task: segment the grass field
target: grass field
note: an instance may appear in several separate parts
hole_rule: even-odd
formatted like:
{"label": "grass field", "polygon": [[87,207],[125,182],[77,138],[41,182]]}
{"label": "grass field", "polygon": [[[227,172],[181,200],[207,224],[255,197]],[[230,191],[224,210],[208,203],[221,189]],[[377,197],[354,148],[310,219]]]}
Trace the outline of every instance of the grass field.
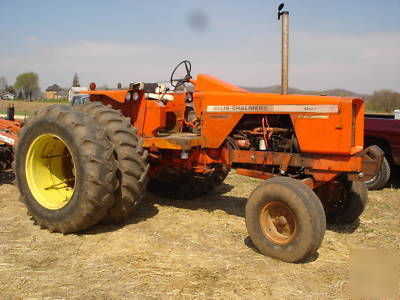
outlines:
{"label": "grass field", "polygon": [[287,264],[261,255],[254,247],[248,237],[244,222],[244,208],[248,195],[261,181],[232,174],[209,196],[192,201],[174,201],[147,194],[141,208],[126,224],[119,226],[98,225],[85,233],[66,235],[51,233],[32,224],[27,215],[24,205],[18,201],[18,192],[9,180],[4,180],[0,188],[0,299],[28,299],[80,299],[84,298],[105,299],[180,298],[257,299],[266,298],[285,299],[348,299],[350,253],[352,248],[376,248],[399,249],[400,241],[399,227],[400,195],[398,178],[394,179],[392,187],[379,191],[370,192],[369,203],[359,222],[354,224],[329,226],[317,255],[305,263]]}

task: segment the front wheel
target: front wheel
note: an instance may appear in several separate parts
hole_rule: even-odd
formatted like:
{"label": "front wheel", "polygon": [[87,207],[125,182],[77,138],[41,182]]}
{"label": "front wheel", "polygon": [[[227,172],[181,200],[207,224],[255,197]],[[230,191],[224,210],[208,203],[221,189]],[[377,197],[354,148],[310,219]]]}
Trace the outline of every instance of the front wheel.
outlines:
{"label": "front wheel", "polygon": [[314,254],[321,244],[323,239],[326,228],[326,221],[323,207],[315,193],[303,183],[291,178],[285,177],[274,177],[257,187],[250,196],[246,205],[245,218],[247,228],[251,239],[261,253],[286,262],[299,262]]}
{"label": "front wheel", "polygon": [[333,180],[317,188],[315,191],[323,204],[325,210],[327,221],[332,224],[349,223],[356,221],[363,212],[366,206],[368,198],[368,191],[364,182],[349,181],[346,178],[338,177]]}

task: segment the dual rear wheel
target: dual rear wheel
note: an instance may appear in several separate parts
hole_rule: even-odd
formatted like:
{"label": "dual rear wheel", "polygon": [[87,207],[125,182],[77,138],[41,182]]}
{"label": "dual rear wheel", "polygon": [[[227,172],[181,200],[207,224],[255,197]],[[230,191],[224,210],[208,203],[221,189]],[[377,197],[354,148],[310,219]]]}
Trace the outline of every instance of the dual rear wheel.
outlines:
{"label": "dual rear wheel", "polygon": [[141,142],[127,120],[118,112],[107,107],[93,103],[86,107],[74,108],[65,104],[46,107],[40,110],[26,122],[20,133],[20,141],[17,146],[15,164],[16,181],[21,195],[21,199],[26,205],[29,213],[37,224],[52,231],[66,233],[81,231],[90,227],[102,220],[106,222],[120,222],[125,220],[133,211],[143,196],[146,183],[148,167],[146,153],[143,149]]}

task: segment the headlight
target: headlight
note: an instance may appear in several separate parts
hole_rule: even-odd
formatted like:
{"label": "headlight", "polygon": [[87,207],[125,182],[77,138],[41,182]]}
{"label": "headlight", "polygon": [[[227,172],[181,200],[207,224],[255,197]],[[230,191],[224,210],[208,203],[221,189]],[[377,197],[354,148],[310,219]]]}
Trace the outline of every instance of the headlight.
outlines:
{"label": "headlight", "polygon": [[131,93],[127,92],[127,93],[125,97],[125,101],[128,102],[133,99],[132,98],[132,97]]}
{"label": "headlight", "polygon": [[132,100],[134,101],[138,101],[139,99],[139,93],[137,92],[133,92],[132,95]]}

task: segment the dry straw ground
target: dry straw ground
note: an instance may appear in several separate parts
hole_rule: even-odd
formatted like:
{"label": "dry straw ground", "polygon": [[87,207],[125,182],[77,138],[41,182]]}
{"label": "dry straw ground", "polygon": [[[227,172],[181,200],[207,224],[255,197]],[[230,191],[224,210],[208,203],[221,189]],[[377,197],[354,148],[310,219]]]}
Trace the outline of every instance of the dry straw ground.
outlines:
{"label": "dry straw ground", "polygon": [[332,226],[328,228],[322,245],[317,256],[302,264],[289,264],[277,261],[259,254],[249,241],[244,222],[243,214],[246,198],[260,181],[231,174],[221,186],[211,195],[195,201],[171,201],[148,194],[142,207],[136,216],[131,218],[125,226],[97,226],[85,233],[66,235],[50,233],[32,224],[23,205],[19,202],[16,188],[5,180],[0,188],[0,299],[24,298],[35,299],[49,298],[66,299],[84,298],[117,299],[167,298],[262,298],[335,299],[348,297],[349,257],[351,248],[377,248],[398,249],[400,240],[399,229],[399,190],[392,188],[370,193],[369,205],[358,224],[346,226]]}
{"label": "dry straw ground", "polygon": [[45,106],[51,105],[55,103],[37,102],[15,101],[4,100],[0,100],[0,113],[5,113],[9,105],[14,105],[16,114],[24,116],[25,115],[30,115],[37,110]]}

